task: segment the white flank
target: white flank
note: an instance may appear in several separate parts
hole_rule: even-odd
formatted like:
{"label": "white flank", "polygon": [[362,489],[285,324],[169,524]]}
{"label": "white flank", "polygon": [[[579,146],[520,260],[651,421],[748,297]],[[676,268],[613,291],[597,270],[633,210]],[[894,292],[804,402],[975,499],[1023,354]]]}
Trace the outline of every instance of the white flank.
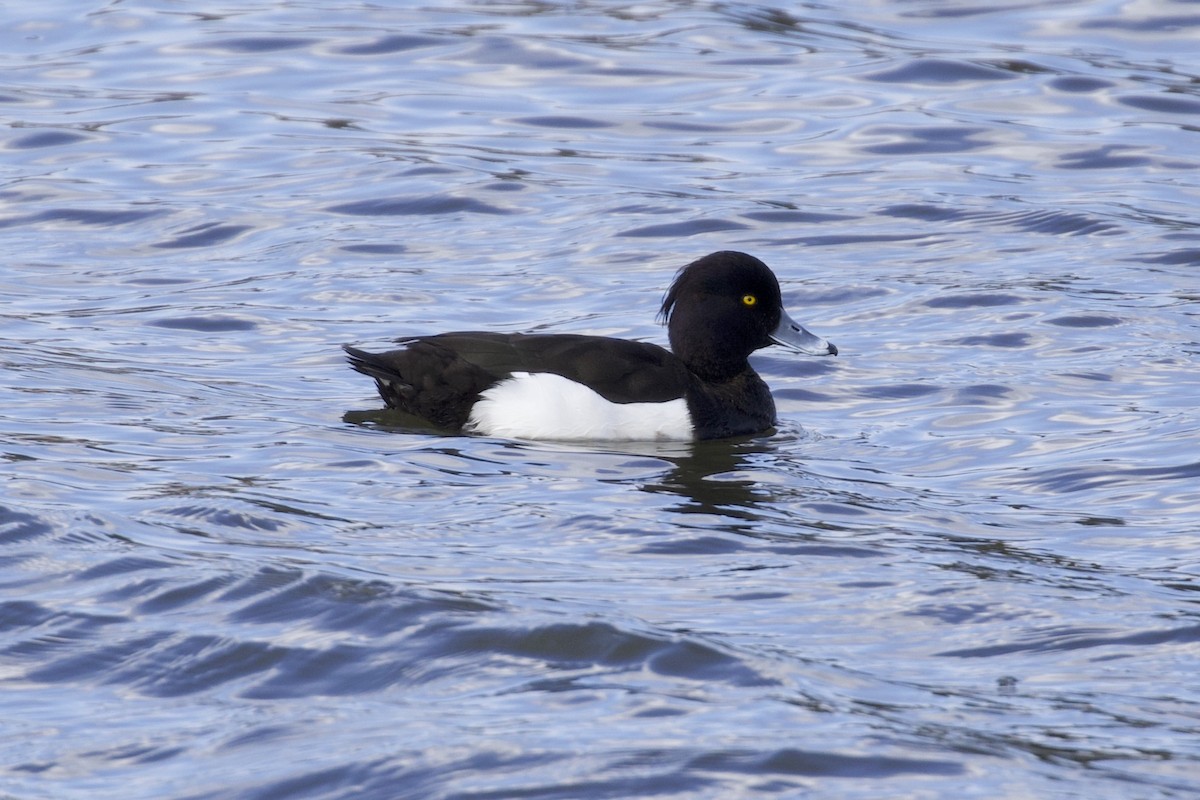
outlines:
{"label": "white flank", "polygon": [[466,428],[477,433],[513,439],[641,441],[692,440],[693,431],[685,399],[679,399],[662,403],[612,403],[588,387],[555,374],[518,372],[485,391],[472,409]]}

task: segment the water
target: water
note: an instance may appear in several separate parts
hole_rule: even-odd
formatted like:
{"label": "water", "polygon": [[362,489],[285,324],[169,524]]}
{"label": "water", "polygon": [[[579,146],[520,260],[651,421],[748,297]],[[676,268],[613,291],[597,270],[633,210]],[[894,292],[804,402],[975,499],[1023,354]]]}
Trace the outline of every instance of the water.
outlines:
{"label": "water", "polygon": [[[1197,416],[1200,14],[1191,2],[849,3],[789,7],[680,3],[353,4],[276,1],[221,6],[163,2],[10,4],[4,8],[0,212],[3,229],[0,550],[0,797],[34,798],[1191,797],[1200,795],[1200,502]],[[511,442],[394,427],[365,380],[344,366],[337,345],[452,329],[581,331],[664,341],[653,314],[674,268],[722,247],[750,251],[776,268],[792,315],[840,347],[837,360],[762,352],[755,362],[777,394],[779,430],[736,442],[622,446]]]}

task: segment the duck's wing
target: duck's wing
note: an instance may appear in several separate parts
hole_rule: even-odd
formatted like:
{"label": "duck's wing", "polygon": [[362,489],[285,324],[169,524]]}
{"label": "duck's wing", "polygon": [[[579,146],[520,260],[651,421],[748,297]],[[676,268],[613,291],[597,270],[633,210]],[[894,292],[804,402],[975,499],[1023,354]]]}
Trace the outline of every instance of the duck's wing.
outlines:
{"label": "duck's wing", "polygon": [[553,373],[590,387],[607,400],[617,403],[646,402],[664,402],[683,397],[689,383],[690,373],[676,357],[664,348],[650,343],[595,336],[568,334],[529,334],[451,333],[423,338],[410,344],[410,348],[446,350],[490,376],[489,385],[516,372]]}

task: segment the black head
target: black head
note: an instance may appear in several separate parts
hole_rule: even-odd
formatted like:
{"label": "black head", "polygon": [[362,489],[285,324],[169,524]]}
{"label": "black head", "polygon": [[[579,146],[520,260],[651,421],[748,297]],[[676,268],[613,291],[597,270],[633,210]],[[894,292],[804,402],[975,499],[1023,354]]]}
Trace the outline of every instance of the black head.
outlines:
{"label": "black head", "polygon": [[755,350],[777,343],[805,352],[821,354],[836,354],[836,347],[809,333],[791,319],[783,309],[779,284],[771,270],[759,259],[737,251],[719,251],[700,258],[680,270],[663,301],[660,316],[667,324],[672,351],[694,372],[706,379],[721,380],[729,378],[746,369],[748,356]]}

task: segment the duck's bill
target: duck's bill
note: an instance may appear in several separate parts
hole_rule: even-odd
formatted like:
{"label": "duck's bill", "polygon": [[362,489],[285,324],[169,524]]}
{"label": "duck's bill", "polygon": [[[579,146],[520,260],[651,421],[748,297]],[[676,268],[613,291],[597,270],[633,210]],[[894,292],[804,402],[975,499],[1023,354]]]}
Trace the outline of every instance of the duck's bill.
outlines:
{"label": "duck's bill", "polygon": [[825,339],[810,332],[790,317],[785,311],[781,315],[780,323],[770,335],[771,340],[775,343],[806,354],[815,355],[838,355],[837,347]]}

